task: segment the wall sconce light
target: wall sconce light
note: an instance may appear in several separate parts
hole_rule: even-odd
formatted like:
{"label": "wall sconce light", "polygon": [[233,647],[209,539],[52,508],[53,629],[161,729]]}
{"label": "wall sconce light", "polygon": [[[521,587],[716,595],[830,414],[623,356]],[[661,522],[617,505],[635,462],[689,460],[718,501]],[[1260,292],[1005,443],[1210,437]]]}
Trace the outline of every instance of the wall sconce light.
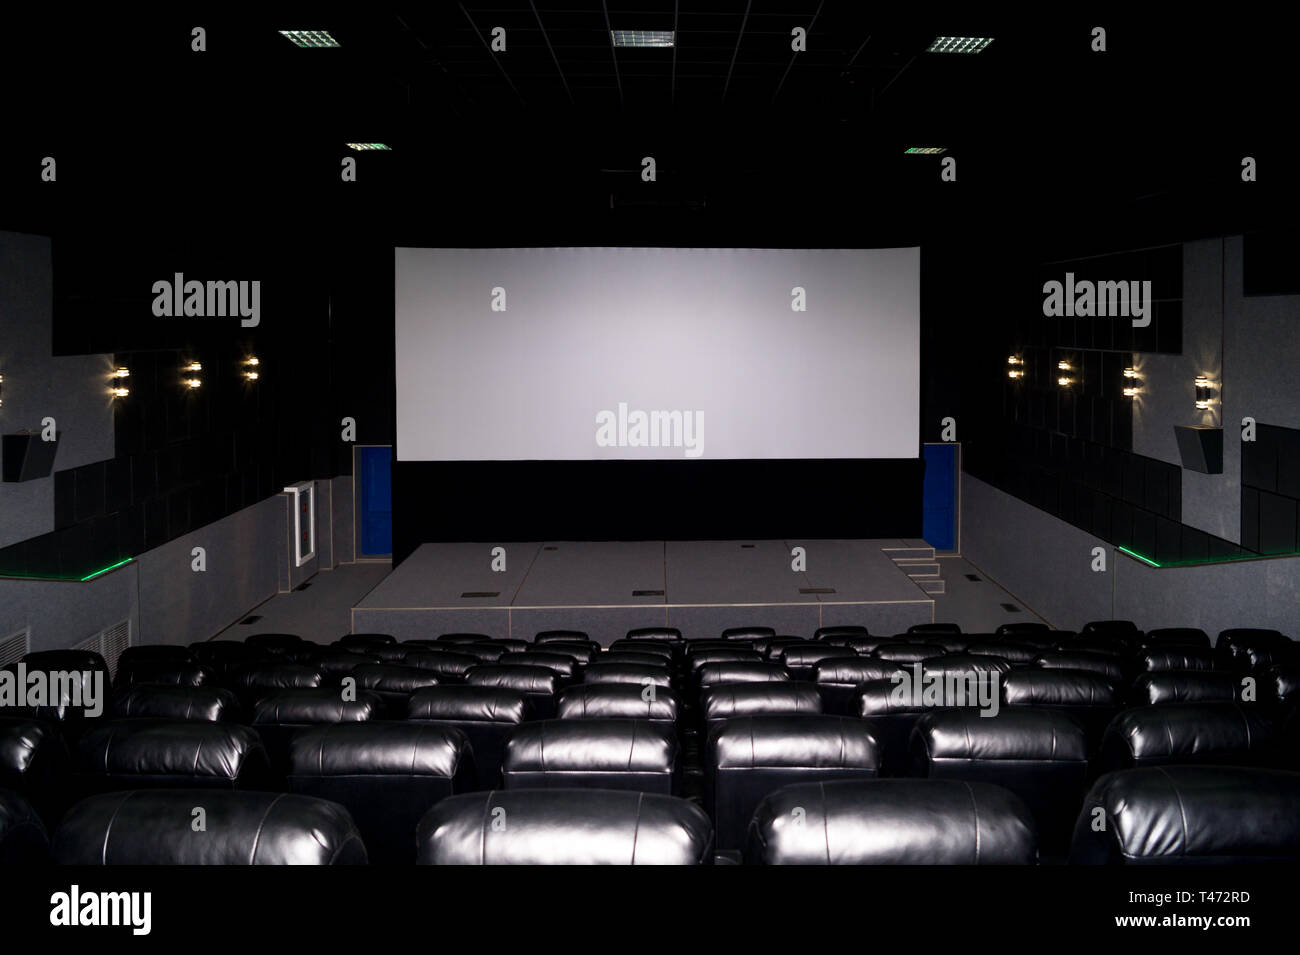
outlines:
{"label": "wall sconce light", "polygon": [[125,387],[115,387],[110,390],[111,395],[116,398],[124,398],[130,395],[130,390]]}
{"label": "wall sconce light", "polygon": [[200,362],[196,361],[192,361],[183,366],[182,370],[186,372],[198,372],[202,371],[202,366]]}
{"label": "wall sconce light", "polygon": [[195,378],[184,379],[183,384],[191,390],[201,387],[202,380]]}
{"label": "wall sconce light", "polygon": [[1126,367],[1123,371],[1123,376],[1130,382],[1123,387],[1122,392],[1125,397],[1136,397],[1140,392],[1140,388],[1138,376],[1135,368],[1131,367]]}
{"label": "wall sconce light", "polygon": [[1071,366],[1069,362],[1065,360],[1058,361],[1057,368],[1062,371],[1067,371],[1071,370]]}
{"label": "wall sconce light", "polygon": [[3,376],[0,376],[0,406],[4,405],[3,404]]}
{"label": "wall sconce light", "polygon": [[249,381],[256,381],[259,377],[259,372],[249,370],[244,373],[244,377]]}
{"label": "wall sconce light", "polygon": [[1199,410],[1208,410],[1212,402],[1212,387],[1211,383],[1205,375],[1198,375],[1195,380],[1196,408]]}
{"label": "wall sconce light", "polygon": [[1023,369],[1024,364],[1024,360],[1017,356],[1013,355],[1008,357],[1007,361],[1008,365],[1008,378],[1014,380],[1023,378],[1025,373]]}
{"label": "wall sconce light", "polygon": [[111,377],[118,379],[123,379],[130,376],[130,370],[124,367],[118,367],[112,372]]}
{"label": "wall sconce light", "polygon": [[243,374],[244,378],[248,381],[256,381],[259,377],[259,373],[256,369],[260,366],[260,362],[258,358],[254,356],[250,356],[243,361],[245,368]]}
{"label": "wall sconce light", "polygon": [[1058,385],[1062,387],[1067,387],[1073,383],[1073,379],[1067,376],[1060,376],[1057,381]]}

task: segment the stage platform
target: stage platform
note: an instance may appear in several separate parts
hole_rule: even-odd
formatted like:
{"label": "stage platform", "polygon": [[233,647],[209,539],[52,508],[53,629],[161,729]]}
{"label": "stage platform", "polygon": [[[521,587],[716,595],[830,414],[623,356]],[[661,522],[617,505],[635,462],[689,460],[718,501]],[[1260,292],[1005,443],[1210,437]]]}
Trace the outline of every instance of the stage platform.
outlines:
{"label": "stage platform", "polygon": [[[723,628],[750,625],[770,626],[782,634],[809,636],[820,626],[859,624],[876,633],[894,633],[934,618],[934,598],[915,580],[934,553],[923,541],[881,540],[691,541],[423,544],[352,609],[352,632],[387,632],[402,640],[450,632],[471,632],[530,639],[541,629],[578,629],[605,645],[635,627],[668,626],[679,628],[688,639],[716,637]],[[792,549],[798,545],[806,551],[806,571],[792,570]],[[505,570],[492,570],[493,546],[506,548]]]}

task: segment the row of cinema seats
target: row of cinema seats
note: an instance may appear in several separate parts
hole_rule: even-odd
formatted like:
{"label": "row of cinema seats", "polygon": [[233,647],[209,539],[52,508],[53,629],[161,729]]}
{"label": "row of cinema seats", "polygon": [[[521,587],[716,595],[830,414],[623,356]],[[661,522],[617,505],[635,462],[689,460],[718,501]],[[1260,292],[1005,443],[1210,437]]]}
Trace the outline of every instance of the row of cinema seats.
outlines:
{"label": "row of cinema seats", "polygon": [[[80,720],[70,708],[0,718],[0,785],[28,798],[47,829],[58,823],[68,802],[87,796],[55,831],[54,858],[63,859],[107,817],[124,836],[123,811],[171,797],[145,788],[204,787],[202,806],[238,829],[242,799],[281,790],[275,809],[292,829],[293,807],[320,798],[339,806],[371,862],[472,861],[430,849],[424,835],[464,829],[434,811],[472,805],[492,817],[552,818],[561,830],[573,792],[639,792],[690,833],[708,832],[709,847],[728,856],[771,837],[753,829],[774,791],[813,784],[838,793],[908,793],[869,784],[903,782],[927,792],[965,792],[968,804],[989,786],[1026,818],[1036,857],[1056,858],[1081,842],[1074,823],[1112,771],[1232,763],[1231,774],[1295,766],[1294,738],[1277,727],[1294,724],[1294,660],[1288,640],[1265,630],[1225,632],[1205,667],[1160,668],[1160,655],[1201,651],[1199,631],[1142,633],[1116,625],[1088,625],[1077,636],[1042,630],[966,636],[950,627],[882,638],[858,628],[825,628],[808,641],[755,628],[726,632],[722,641],[683,641],[674,630],[638,631],[604,649],[573,631],[543,633],[531,644],[462,633],[400,644],[388,636],[353,634],[326,648],[289,635],[261,635],[246,642],[130,648],[118,662],[112,717]],[[944,696],[959,682],[944,683],[937,700],[899,701],[892,676],[911,663],[914,673],[971,675],[997,684],[998,715],[987,717]],[[1179,680],[1171,702],[1116,685],[1130,674]],[[1274,681],[1263,702],[1252,705],[1237,697],[1239,684],[1250,679]],[[27,666],[103,665],[64,656],[29,655]],[[1120,669],[1050,666],[1052,652]],[[673,796],[694,795],[691,776],[701,776],[700,809]],[[218,844],[239,859],[238,840]],[[565,798],[527,794],[562,788]],[[1205,696],[1230,685],[1226,698]]]}

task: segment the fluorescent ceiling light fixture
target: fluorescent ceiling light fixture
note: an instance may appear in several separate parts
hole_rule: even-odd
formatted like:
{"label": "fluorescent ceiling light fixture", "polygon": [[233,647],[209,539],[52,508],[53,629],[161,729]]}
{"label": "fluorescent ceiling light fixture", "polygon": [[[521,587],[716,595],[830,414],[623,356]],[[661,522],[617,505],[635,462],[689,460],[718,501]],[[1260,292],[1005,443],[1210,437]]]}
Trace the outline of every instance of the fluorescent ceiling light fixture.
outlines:
{"label": "fluorescent ceiling light fixture", "polygon": [[964,37],[938,36],[926,51],[933,53],[947,53],[976,54],[981,52],[993,42],[994,38],[988,37]]}
{"label": "fluorescent ceiling light fixture", "polygon": [[910,147],[905,150],[905,154],[926,155],[937,155],[946,151],[946,147]]}
{"label": "fluorescent ceiling light fixture", "polygon": [[390,147],[383,143],[347,143],[346,145],[351,149],[359,151],[391,151]]}
{"label": "fluorescent ceiling light fixture", "polygon": [[278,32],[300,48],[337,48],[341,45],[328,31],[320,30],[282,30]]}
{"label": "fluorescent ceiling light fixture", "polygon": [[615,47],[673,47],[675,43],[675,31],[637,30],[611,30],[612,42]]}

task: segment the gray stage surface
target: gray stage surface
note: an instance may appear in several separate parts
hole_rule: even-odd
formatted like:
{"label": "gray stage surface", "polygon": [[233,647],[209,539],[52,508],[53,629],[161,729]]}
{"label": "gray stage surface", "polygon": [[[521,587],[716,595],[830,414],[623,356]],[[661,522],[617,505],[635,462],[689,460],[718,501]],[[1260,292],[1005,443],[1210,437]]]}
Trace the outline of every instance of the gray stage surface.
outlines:
{"label": "gray stage surface", "polygon": [[[352,609],[352,632],[383,632],[403,640],[449,632],[471,632],[531,639],[538,630],[581,629],[605,646],[636,626],[678,627],[688,639],[715,637],[727,626],[769,625],[782,634],[811,636],[816,627],[859,623],[875,633],[899,633],[912,624],[933,621],[934,601],[891,558],[887,550],[924,542],[887,540],[574,542],[491,544],[423,544]],[[806,571],[792,570],[792,547],[806,549]],[[492,547],[506,548],[505,570],[492,570]]]}

